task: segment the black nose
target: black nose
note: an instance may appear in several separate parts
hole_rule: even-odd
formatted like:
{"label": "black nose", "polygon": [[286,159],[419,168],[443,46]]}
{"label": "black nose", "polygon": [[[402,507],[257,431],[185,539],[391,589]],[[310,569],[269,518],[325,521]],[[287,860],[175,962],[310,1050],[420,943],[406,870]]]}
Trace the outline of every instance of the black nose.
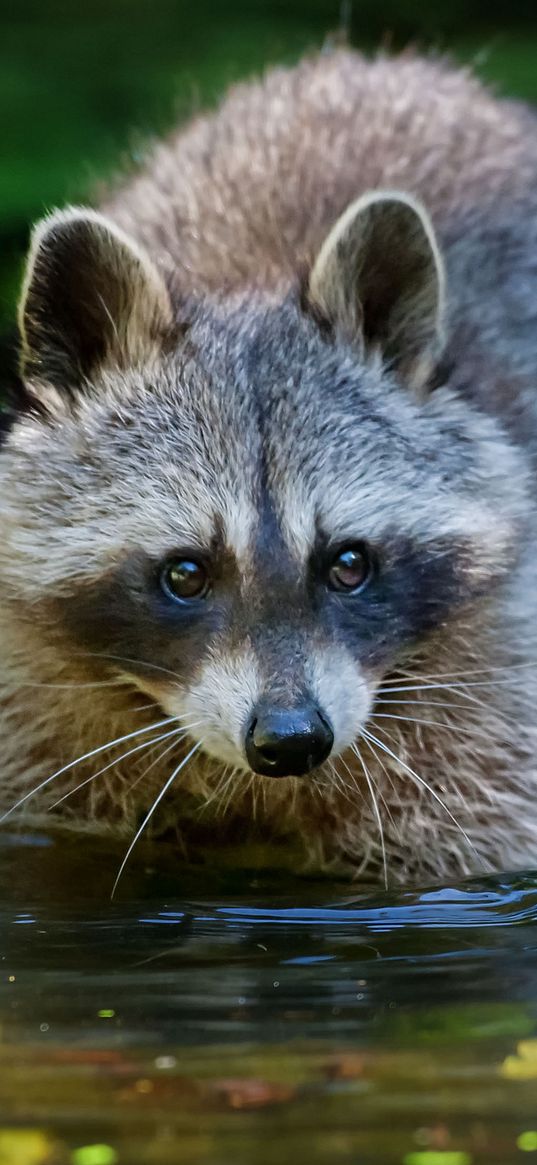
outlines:
{"label": "black nose", "polygon": [[257,774],[274,776],[303,775],[317,767],[329,756],[334,740],[333,732],[329,723],[312,704],[291,710],[262,706],[257,708],[246,734],[246,753],[249,765]]}

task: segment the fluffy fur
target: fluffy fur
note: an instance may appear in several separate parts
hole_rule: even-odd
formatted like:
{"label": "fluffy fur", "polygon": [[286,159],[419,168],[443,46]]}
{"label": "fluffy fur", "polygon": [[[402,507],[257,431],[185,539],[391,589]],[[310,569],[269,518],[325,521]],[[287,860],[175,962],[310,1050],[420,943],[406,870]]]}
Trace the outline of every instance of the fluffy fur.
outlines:
{"label": "fluffy fur", "polygon": [[[100,212],[63,211],[40,226],[34,237],[21,304],[22,374],[31,405],[16,418],[0,455],[0,726],[2,738],[1,807],[41,821],[52,803],[57,821],[78,829],[119,831],[129,838],[169,781],[151,822],[180,836],[183,849],[256,838],[275,843],[294,869],[341,871],[400,881],[535,864],[537,857],[536,761],[537,635],[535,487],[537,440],[537,137],[531,112],[494,99],[464,72],[412,57],[371,61],[338,51],[233,90],[216,114],[198,119],[152,151],[141,174],[105,198]],[[308,691],[334,724],[335,748],[322,772],[273,781],[247,771],[244,726],[263,695],[286,708]],[[207,556],[214,578],[212,600],[196,616],[168,605],[158,587],[158,564],[181,549]],[[358,540],[373,547],[377,568],[371,588],[352,599],[329,595],[322,579],[330,552]],[[168,737],[179,721],[185,738]],[[199,748],[170,781],[196,742]]]}

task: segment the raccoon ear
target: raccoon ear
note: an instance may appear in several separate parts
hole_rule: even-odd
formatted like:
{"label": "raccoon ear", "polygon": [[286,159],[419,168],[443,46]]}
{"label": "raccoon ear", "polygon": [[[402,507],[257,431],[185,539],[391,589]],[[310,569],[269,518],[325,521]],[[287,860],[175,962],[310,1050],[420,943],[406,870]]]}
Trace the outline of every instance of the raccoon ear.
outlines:
{"label": "raccoon ear", "polygon": [[323,245],[310,275],[307,297],[314,311],[340,335],[359,346],[362,352],[374,349],[415,388],[422,389],[442,349],[445,281],[444,267],[430,219],[424,206],[404,193],[374,191],[353,202],[336,223]]}
{"label": "raccoon ear", "polygon": [[73,393],[98,365],[110,360],[122,367],[148,357],[156,348],[172,321],[171,305],[165,285],[157,269],[136,243],[102,215],[86,209],[71,208],[56,213],[39,223],[33,233],[19,309],[19,325],[22,343],[21,368],[24,379]]}

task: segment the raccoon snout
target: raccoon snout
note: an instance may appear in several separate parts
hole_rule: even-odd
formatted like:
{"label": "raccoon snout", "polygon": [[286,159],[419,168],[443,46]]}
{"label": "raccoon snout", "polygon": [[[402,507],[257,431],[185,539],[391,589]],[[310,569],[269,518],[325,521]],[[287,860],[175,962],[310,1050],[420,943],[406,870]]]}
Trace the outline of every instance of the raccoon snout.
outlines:
{"label": "raccoon snout", "polygon": [[330,753],[334,742],[334,735],[331,725],[314,705],[308,705],[288,710],[259,704],[255,711],[246,734],[245,748],[249,765],[257,774],[278,777],[303,775],[320,766]]}

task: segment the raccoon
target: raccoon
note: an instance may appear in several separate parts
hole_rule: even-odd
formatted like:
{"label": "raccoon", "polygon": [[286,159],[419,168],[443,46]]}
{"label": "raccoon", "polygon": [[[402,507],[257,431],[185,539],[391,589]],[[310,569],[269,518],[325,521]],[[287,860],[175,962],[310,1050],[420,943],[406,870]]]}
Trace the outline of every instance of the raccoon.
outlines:
{"label": "raccoon", "polygon": [[71,828],[123,834],[132,846],[144,830],[177,838],[178,853],[190,856],[261,842],[288,868],[399,883],[537,863],[537,529],[534,496],[537,467],[537,126],[531,110],[493,97],[464,69],[411,55],[370,59],[338,49],[234,88],[215,113],[198,117],[149,151],[141,171],[105,193],[98,210],[72,207],[49,215],[34,230],[20,302],[22,392],[0,454],[0,636],[1,812]]}

